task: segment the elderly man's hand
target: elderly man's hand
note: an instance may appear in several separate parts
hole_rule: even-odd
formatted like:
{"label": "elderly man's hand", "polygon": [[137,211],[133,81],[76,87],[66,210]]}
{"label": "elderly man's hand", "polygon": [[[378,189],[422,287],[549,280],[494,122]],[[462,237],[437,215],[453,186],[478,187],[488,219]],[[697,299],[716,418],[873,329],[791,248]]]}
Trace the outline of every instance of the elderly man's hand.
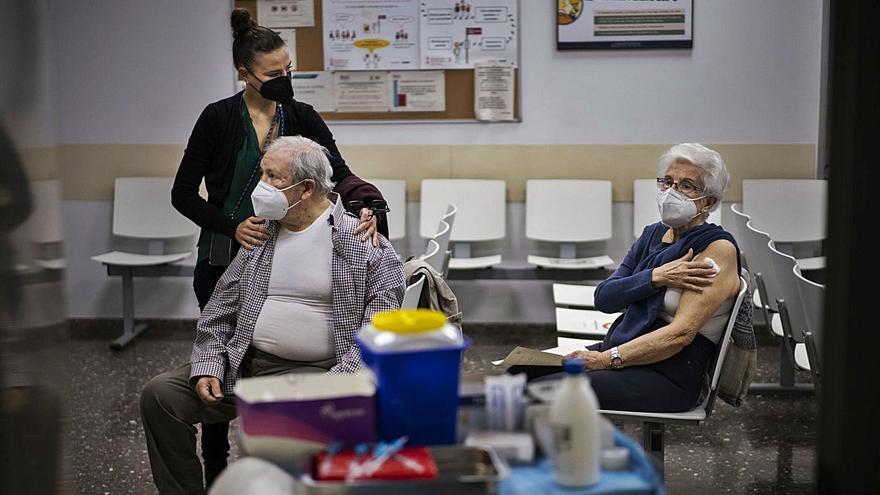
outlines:
{"label": "elderly man's hand", "polygon": [[209,405],[215,405],[220,403],[223,398],[220,382],[216,377],[208,376],[204,376],[199,378],[195,386],[195,389],[200,399],[205,403]]}
{"label": "elderly man's hand", "polygon": [[353,233],[355,235],[363,234],[360,241],[364,241],[371,237],[374,247],[378,247],[379,245],[377,226],[379,221],[369,208],[362,208],[360,212],[360,223]]}
{"label": "elderly man's hand", "polygon": [[651,284],[655,287],[667,287],[693,291],[701,293],[703,288],[712,284],[712,278],[718,275],[714,264],[706,261],[691,261],[693,257],[693,249],[689,249],[688,253],[676,260],[671,261],[652,270]]}
{"label": "elderly man's hand", "polygon": [[236,229],[235,238],[245,249],[250,250],[257,246],[261,246],[268,238],[268,232],[265,226],[265,219],[260,217],[252,216],[240,223]]}
{"label": "elderly man's hand", "polygon": [[601,370],[610,368],[610,355],[606,356],[605,352],[601,352],[589,350],[578,350],[564,356],[562,360],[565,362],[574,359],[582,359],[584,369],[589,370]]}

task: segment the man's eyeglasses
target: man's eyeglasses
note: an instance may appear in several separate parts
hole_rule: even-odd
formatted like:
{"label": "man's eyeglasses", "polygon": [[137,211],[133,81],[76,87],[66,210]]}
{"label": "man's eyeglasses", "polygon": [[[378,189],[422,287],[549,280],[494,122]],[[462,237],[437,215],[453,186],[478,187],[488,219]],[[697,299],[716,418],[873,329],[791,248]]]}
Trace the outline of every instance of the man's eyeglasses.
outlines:
{"label": "man's eyeglasses", "polygon": [[664,177],[662,178],[657,178],[656,180],[658,188],[662,191],[668,190],[670,187],[674,187],[678,191],[689,196],[704,191],[705,189],[699,187],[689,180],[685,180],[677,182],[668,177]]}
{"label": "man's eyeglasses", "polygon": [[387,205],[386,201],[383,200],[375,199],[366,204],[362,201],[358,200],[353,200],[348,202],[348,211],[357,216],[359,216],[360,212],[363,208],[369,208],[374,215],[380,213],[386,213],[390,211],[390,209]]}

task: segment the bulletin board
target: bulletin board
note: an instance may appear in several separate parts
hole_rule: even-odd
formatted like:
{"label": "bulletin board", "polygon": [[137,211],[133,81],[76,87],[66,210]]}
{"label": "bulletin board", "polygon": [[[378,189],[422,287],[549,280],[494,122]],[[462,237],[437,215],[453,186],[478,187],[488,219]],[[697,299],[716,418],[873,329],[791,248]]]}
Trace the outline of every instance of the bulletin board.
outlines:
{"label": "bulletin board", "polygon": [[[325,121],[374,121],[378,122],[409,121],[472,121],[477,122],[474,110],[474,69],[445,69],[445,94],[446,98],[445,111],[421,112],[320,112]],[[296,28],[296,49],[297,71],[324,71],[322,11],[322,0],[314,0],[315,27]],[[514,72],[514,121],[521,121],[520,106],[520,88],[519,65]],[[255,20],[257,17],[257,0],[234,0],[234,7],[248,10]]]}

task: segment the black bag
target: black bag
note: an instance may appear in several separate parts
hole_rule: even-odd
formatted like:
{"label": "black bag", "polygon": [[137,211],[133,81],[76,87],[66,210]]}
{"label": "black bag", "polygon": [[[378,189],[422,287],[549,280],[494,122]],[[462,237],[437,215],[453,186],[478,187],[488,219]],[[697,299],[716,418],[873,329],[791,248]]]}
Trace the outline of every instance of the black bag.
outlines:
{"label": "black bag", "polygon": [[210,240],[209,260],[209,265],[216,266],[227,266],[231,262],[232,244],[233,240],[223,234],[217,233],[212,233]]}

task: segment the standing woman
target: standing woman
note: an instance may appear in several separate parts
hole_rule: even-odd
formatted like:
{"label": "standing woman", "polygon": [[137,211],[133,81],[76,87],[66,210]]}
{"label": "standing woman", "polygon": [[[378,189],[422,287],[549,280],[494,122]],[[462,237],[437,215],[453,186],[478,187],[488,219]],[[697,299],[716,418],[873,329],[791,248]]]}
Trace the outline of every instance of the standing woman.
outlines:
{"label": "standing woman", "polygon": [[[173,207],[201,227],[193,284],[200,310],[206,305],[220,277],[240,246],[247,249],[262,245],[268,236],[264,219],[254,216],[250,194],[260,180],[260,161],[266,148],[278,136],[302,135],[326,147],[333,172],[332,180],[344,203],[356,200],[366,204],[383,196],[376,188],[353,174],[341,156],[330,131],[320,116],[310,105],[294,100],[291,79],[292,64],[283,40],[273,30],[257,25],[245,9],[234,9],[231,15],[233,61],[240,79],[247,83],[244,91],[208,105],[198,118],[184,153],[171,193]],[[203,425],[202,444],[206,481],[208,486],[225,466],[228,453],[228,422],[214,425]],[[369,209],[363,208],[358,212],[361,222],[353,234],[378,245],[378,233],[387,234],[387,223],[380,217],[374,217]],[[198,193],[203,178],[208,192],[207,202]]]}

